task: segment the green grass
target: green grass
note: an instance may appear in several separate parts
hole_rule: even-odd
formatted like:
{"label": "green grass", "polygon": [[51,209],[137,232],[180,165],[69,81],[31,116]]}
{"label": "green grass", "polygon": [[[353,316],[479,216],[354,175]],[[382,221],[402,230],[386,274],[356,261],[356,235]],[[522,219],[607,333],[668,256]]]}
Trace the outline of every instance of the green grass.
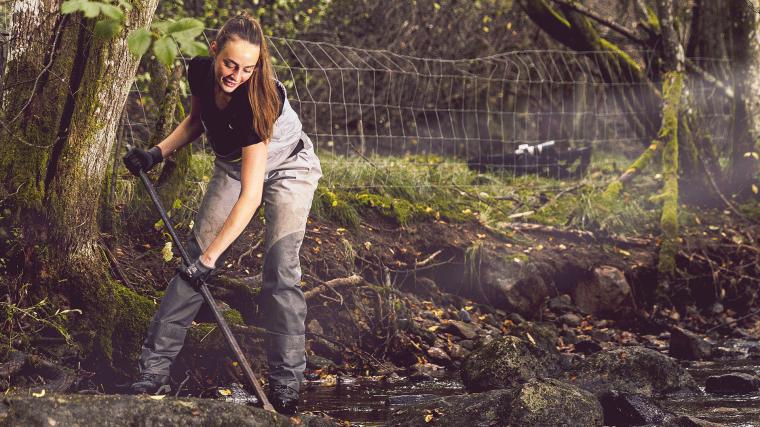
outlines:
{"label": "green grass", "polygon": [[[658,205],[647,197],[660,191],[661,182],[645,173],[613,203],[605,199],[602,192],[630,161],[619,155],[595,154],[587,175],[579,180],[557,180],[533,175],[515,176],[508,173],[480,173],[470,170],[463,162],[434,156],[348,157],[319,153],[324,175],[314,196],[312,215],[348,228],[357,227],[367,215],[373,212],[404,226],[418,221],[479,222],[498,229],[510,222],[526,221],[561,227],[568,227],[613,233],[638,233],[656,228],[659,211]],[[197,151],[192,157],[187,187],[173,207],[172,218],[182,227],[188,225],[197,210],[213,170],[213,155]],[[117,194],[123,203],[135,192],[130,188],[134,180],[126,176],[117,183]]]}

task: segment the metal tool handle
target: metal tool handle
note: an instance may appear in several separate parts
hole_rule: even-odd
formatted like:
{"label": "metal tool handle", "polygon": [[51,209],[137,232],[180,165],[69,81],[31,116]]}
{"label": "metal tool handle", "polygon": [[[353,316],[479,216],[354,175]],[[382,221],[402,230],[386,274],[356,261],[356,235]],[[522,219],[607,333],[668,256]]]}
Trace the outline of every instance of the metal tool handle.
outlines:
{"label": "metal tool handle", "polygon": [[[220,328],[228,345],[234,354],[243,370],[245,376],[253,388],[257,396],[262,403],[263,408],[272,412],[276,412],[266,396],[250,365],[242,351],[238,343],[218,308],[212,295],[205,282],[202,280],[198,287],[199,291],[210,308],[217,324]],[[140,169],[140,178],[149,194],[164,223],[185,264],[189,265],[193,262],[184,248],[152,183],[146,173]],[[131,149],[131,145],[127,144],[127,149]]]}

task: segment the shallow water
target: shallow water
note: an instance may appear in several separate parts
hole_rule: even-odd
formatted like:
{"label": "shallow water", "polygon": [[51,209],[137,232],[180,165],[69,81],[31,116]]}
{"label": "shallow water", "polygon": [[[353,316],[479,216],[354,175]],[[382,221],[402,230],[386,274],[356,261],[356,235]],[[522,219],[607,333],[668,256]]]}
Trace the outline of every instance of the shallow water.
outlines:
{"label": "shallow water", "polygon": [[[388,405],[388,399],[398,396],[420,396],[428,399],[432,396],[446,396],[465,393],[462,383],[455,374],[445,379],[436,379],[415,383],[404,381],[397,384],[389,384],[360,377],[353,385],[321,385],[317,383],[311,383],[303,389],[301,407],[303,411],[327,414],[337,419],[350,422],[351,426],[385,426],[390,411],[402,407],[398,405]],[[760,426],[760,393],[730,396],[705,394],[701,396],[673,397],[658,402],[671,411],[734,427],[745,427]],[[708,376],[724,374],[732,372],[744,372],[760,376],[760,360],[754,359],[728,361],[690,362],[686,367],[704,391],[704,383]]]}
{"label": "shallow water", "polygon": [[[702,396],[693,396],[667,399],[661,402],[664,406],[672,411],[698,417],[709,421],[739,427],[760,426],[760,393],[729,396],[714,395],[706,393]],[[760,360],[752,359],[743,360],[698,362],[691,362],[687,369],[700,385],[703,392],[706,378],[713,375],[719,375],[734,372],[742,372],[760,376]]]}
{"label": "shallow water", "polygon": [[463,385],[457,378],[433,379],[420,382],[411,382],[405,381],[395,384],[386,384],[381,381],[363,378],[359,378],[354,384],[346,385],[341,384],[333,385],[325,385],[318,383],[311,383],[302,388],[301,410],[317,413],[325,413],[339,420],[349,421],[352,426],[385,426],[389,411],[402,406],[389,404],[389,400],[403,400],[407,396],[411,399],[429,399],[438,396],[446,396],[464,393]]}

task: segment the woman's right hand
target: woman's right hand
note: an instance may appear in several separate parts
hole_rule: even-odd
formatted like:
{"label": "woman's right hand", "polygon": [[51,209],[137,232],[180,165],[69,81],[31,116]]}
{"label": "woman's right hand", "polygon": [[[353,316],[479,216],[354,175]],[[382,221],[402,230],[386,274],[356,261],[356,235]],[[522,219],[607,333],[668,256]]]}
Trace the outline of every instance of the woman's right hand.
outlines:
{"label": "woman's right hand", "polygon": [[162,162],[163,158],[161,150],[157,145],[146,151],[139,148],[133,148],[129,150],[127,154],[123,157],[123,161],[128,170],[135,176],[139,176],[141,171],[148,172],[156,164]]}

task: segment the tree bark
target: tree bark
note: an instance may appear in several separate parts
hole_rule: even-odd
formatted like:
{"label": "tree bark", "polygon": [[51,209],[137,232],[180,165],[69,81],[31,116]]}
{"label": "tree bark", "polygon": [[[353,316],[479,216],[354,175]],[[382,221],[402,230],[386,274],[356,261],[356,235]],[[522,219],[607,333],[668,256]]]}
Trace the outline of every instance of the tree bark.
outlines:
{"label": "tree bark", "polygon": [[604,80],[609,83],[618,83],[623,82],[632,83],[629,89],[619,89],[614,92],[617,102],[622,110],[631,112],[631,126],[647,145],[657,132],[659,117],[651,112],[656,110],[661,95],[658,90],[647,77],[642,68],[620,48],[601,36],[588,18],[569,5],[560,4],[560,8],[555,8],[546,0],[519,0],[519,4],[531,19],[535,23],[557,41],[574,50],[589,53],[594,59]]}
{"label": "tree bark", "polygon": [[758,171],[757,155],[760,150],[760,13],[755,12],[760,6],[760,0],[731,0],[730,5],[732,16],[733,43],[730,55],[734,69],[736,85],[735,111],[733,141],[730,154],[730,188],[732,192],[747,196],[751,194],[750,188]]}
{"label": "tree bark", "polygon": [[[93,37],[94,20],[85,18],[80,14],[60,15],[61,0],[16,0],[12,9],[11,41],[4,83],[6,89],[0,121],[3,131],[0,137],[0,194],[13,215],[4,219],[2,227],[21,229],[20,250],[10,255],[22,276],[35,284],[38,294],[63,294],[73,307],[82,309],[85,318],[78,319],[75,333],[84,345],[85,352],[112,360],[114,338],[124,333],[123,328],[140,328],[133,320],[149,311],[145,301],[110,278],[98,244],[99,229],[97,219],[100,197],[121,114],[139,62],[128,50],[126,40],[127,31],[150,24],[158,0],[133,3],[133,9],[127,14],[125,29],[112,40]],[[134,347],[134,338],[121,337],[121,343]]]}

